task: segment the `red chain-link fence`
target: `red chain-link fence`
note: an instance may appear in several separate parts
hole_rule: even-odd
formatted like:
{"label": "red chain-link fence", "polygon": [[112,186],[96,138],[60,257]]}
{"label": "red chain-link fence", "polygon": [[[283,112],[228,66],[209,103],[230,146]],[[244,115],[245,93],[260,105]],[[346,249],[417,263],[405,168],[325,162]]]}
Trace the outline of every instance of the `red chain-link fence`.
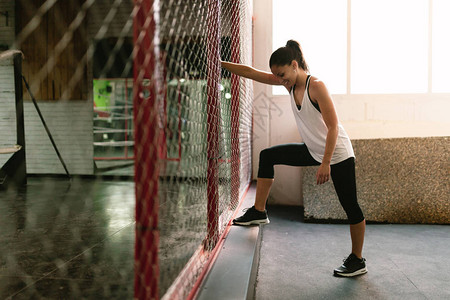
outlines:
{"label": "red chain-link fence", "polygon": [[134,43],[134,94],[136,213],[135,283],[135,297],[141,299],[184,299],[193,297],[218,248],[241,198],[250,181],[252,87],[251,83],[221,70],[220,59],[251,64],[251,8],[249,2],[244,0],[165,1],[149,0],[135,0]]}

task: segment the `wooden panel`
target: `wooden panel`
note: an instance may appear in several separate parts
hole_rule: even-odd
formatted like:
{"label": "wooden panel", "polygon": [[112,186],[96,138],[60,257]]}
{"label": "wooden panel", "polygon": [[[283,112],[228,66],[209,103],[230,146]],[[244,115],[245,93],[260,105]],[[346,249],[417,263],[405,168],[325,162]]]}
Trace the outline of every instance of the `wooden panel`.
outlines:
{"label": "wooden panel", "polygon": [[[88,45],[87,40],[87,24],[86,19],[70,34],[69,27],[81,10],[81,6],[86,0],[59,0],[45,13],[37,27],[19,46],[25,56],[23,64],[23,74],[34,88],[33,93],[37,100],[86,100],[88,96],[86,61],[82,59],[86,53]],[[16,33],[19,34],[26,26],[46,0],[17,0],[16,5]],[[82,77],[74,81],[72,90],[69,83],[73,81],[76,70],[82,63]],[[24,98],[30,100],[29,94],[24,92]],[[69,42],[63,42],[67,37]]]}

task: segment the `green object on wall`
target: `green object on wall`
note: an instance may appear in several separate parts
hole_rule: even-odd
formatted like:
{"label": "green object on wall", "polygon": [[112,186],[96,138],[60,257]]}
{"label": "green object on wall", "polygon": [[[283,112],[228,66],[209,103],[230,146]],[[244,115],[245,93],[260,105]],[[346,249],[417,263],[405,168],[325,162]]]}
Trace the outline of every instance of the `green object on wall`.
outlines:
{"label": "green object on wall", "polygon": [[110,101],[112,92],[112,88],[109,80],[93,80],[94,98],[94,104],[99,110],[104,111],[110,111]]}

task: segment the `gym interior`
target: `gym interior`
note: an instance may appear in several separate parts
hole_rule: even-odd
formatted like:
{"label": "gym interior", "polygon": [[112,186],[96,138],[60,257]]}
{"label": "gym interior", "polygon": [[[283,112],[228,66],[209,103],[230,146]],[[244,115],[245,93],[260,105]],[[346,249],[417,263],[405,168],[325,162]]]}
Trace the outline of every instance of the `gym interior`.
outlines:
{"label": "gym interior", "polygon": [[[0,299],[446,299],[450,298],[450,229],[449,150],[450,122],[445,110],[450,107],[450,45],[448,38],[450,3],[446,0],[314,0],[168,0],[0,0],[0,259]],[[326,83],[340,121],[351,139],[355,154],[358,200],[367,221],[364,250],[368,273],[354,278],[333,277],[333,270],[351,250],[346,214],[340,206],[332,182],[316,185],[317,167],[275,166],[275,180],[266,203],[271,224],[255,226],[233,226],[231,221],[254,203],[260,151],[274,145],[303,142],[291,111],[291,98],[284,88],[263,84],[231,74],[220,67],[220,61],[231,61],[269,72],[269,56],[290,39],[299,40],[311,73]]]}

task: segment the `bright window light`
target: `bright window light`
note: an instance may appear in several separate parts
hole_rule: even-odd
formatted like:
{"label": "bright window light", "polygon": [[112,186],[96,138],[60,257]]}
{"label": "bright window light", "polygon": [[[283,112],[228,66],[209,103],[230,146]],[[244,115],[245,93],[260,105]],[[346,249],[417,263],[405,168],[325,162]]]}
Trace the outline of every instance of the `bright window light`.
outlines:
{"label": "bright window light", "polygon": [[428,0],[358,0],[351,3],[351,93],[361,94],[398,93],[427,93],[428,87]]}
{"label": "bright window light", "polygon": [[[325,82],[330,92],[334,94],[345,94],[347,85],[347,0],[274,0],[273,5],[273,51],[285,45],[288,39],[298,40],[302,48],[306,62],[309,66],[311,74],[317,77]],[[283,86],[275,86],[272,93],[278,95],[288,93]]]}
{"label": "bright window light", "polygon": [[449,37],[450,23],[450,0],[434,0],[433,2],[432,43],[432,92],[439,93],[446,93],[450,92],[450,41]]}

